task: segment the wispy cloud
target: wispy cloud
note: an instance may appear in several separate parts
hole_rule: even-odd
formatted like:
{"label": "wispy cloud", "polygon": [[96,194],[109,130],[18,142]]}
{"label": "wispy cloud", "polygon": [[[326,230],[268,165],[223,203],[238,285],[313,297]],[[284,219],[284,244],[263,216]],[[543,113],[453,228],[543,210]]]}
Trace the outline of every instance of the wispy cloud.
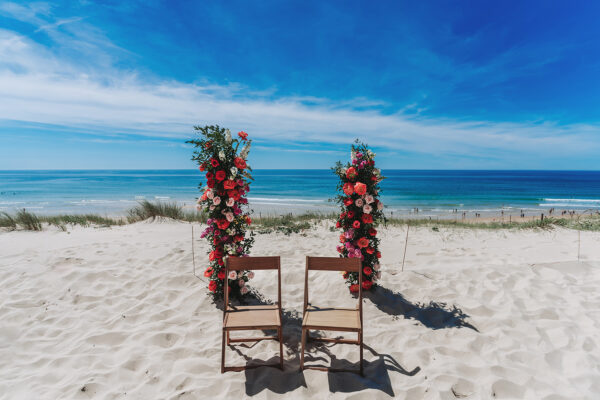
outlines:
{"label": "wispy cloud", "polygon": [[[104,130],[111,135],[132,134],[150,138],[188,138],[191,125],[213,123],[249,131],[265,146],[286,143],[348,143],[357,137],[379,147],[439,156],[461,156],[483,159],[499,152],[516,160],[531,157],[556,158],[566,156],[598,154],[600,150],[600,126],[575,124],[563,125],[550,121],[513,122],[479,121],[422,117],[420,112],[425,111],[417,103],[409,104],[396,113],[384,113],[384,103],[376,99],[352,98],[345,101],[334,101],[319,97],[285,97],[273,98],[272,93],[253,92],[241,85],[193,84],[162,80],[152,76],[140,76],[134,71],[123,71],[113,65],[114,49],[120,49],[94,27],[87,25],[59,32],[70,25],[84,24],[81,18],[53,19],[50,6],[42,4],[26,7],[8,3],[0,7],[1,12],[36,26],[38,34],[48,34],[55,44],[89,56],[88,62],[84,64],[43,45],[31,38],[8,30],[0,30],[0,119],[55,125],[79,129],[83,132]],[[314,151],[330,152],[331,150],[291,148],[287,151]],[[504,65],[509,58],[496,61]]]}

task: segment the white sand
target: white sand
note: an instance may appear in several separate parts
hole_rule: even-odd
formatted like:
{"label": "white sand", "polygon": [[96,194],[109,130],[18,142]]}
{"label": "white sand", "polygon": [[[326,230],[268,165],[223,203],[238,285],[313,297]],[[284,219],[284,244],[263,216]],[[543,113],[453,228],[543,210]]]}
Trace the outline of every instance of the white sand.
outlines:
{"label": "white sand", "polygon": [[[143,223],[115,228],[74,228],[69,232],[0,232],[0,399],[130,398],[141,399],[243,398],[254,395],[258,398],[368,398],[447,399],[461,398],[600,399],[600,233],[582,232],[581,262],[577,262],[577,232],[560,229],[549,231],[492,231],[449,229],[411,228],[405,271],[400,271],[405,228],[382,229],[383,275],[381,288],[364,300],[366,378],[350,373],[298,372],[298,345],[305,255],[334,255],[338,234],[322,226],[304,236],[275,234],[257,236],[254,255],[282,255],[285,320],[285,372],[270,368],[220,374],[221,312],[209,301],[205,282],[193,276],[189,223]],[[227,349],[227,364],[246,364],[246,358],[276,361],[278,347],[276,341]],[[357,346],[311,347],[307,360],[339,366],[358,360]],[[353,302],[340,276],[315,273],[311,280],[312,290],[340,303]],[[275,299],[276,287],[267,272],[258,273],[253,286],[270,299]],[[196,241],[196,257],[201,276],[207,246],[203,240]]]}

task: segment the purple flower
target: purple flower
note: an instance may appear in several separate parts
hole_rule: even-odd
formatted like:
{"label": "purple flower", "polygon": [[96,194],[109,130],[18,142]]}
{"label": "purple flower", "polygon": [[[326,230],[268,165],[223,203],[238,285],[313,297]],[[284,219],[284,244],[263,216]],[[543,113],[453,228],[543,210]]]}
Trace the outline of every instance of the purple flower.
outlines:
{"label": "purple flower", "polygon": [[356,153],[356,158],[362,158],[363,156],[363,154],[359,152]]}

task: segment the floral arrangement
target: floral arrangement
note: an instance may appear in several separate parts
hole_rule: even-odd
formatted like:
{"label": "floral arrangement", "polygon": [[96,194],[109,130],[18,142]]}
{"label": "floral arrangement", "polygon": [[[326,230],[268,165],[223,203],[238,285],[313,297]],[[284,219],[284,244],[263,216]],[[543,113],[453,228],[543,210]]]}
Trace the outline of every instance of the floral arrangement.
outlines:
{"label": "floral arrangement", "polygon": [[[376,226],[383,217],[383,204],[378,198],[380,189],[379,182],[384,179],[379,169],[375,168],[375,154],[364,144],[357,141],[352,147],[351,154],[351,162],[344,165],[339,161],[332,170],[341,178],[337,188],[340,193],[336,198],[341,207],[342,211],[336,224],[337,228],[344,230],[340,237],[341,244],[336,247],[342,258],[361,258],[363,267],[362,272],[362,285],[364,290],[369,290],[381,276],[379,260],[381,254],[378,249],[379,243]],[[358,292],[358,272],[344,272],[343,276],[351,292]]]}
{"label": "floral arrangement", "polygon": [[200,133],[200,138],[187,141],[196,147],[192,159],[199,164],[199,170],[205,173],[206,185],[198,184],[202,194],[197,203],[197,209],[208,214],[207,227],[200,236],[210,241],[209,264],[204,273],[209,280],[208,288],[215,299],[223,299],[226,285],[230,297],[238,298],[249,292],[246,282],[254,276],[251,271],[230,271],[229,276],[225,278],[224,257],[228,255],[237,256],[246,256],[254,242],[253,236],[246,237],[246,229],[252,223],[248,212],[241,209],[249,203],[245,195],[250,191],[251,169],[246,162],[251,144],[248,134],[242,131],[238,133],[237,138],[232,138],[230,130],[214,126],[194,127]]}

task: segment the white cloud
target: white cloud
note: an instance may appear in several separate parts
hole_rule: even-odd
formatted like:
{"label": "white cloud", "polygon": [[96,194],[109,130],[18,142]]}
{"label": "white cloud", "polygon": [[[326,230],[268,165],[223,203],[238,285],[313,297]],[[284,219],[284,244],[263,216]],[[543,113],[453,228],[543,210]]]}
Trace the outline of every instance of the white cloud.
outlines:
{"label": "white cloud", "polygon": [[[138,134],[149,137],[188,138],[193,124],[217,124],[247,131],[264,142],[350,143],[357,136],[372,145],[442,156],[485,157],[489,154],[509,154],[513,157],[541,157],[549,159],[558,157],[597,154],[600,150],[600,127],[593,125],[561,125],[551,122],[529,122],[517,123],[423,118],[413,113],[384,114],[378,111],[378,101],[360,98],[335,103],[323,98],[281,98],[273,100],[269,93],[251,93],[238,85],[225,86],[191,84],[140,77],[133,73],[124,73],[113,66],[105,47],[116,48],[94,28],[77,30],[67,35],[55,31],[67,22],[71,25],[82,23],[78,18],[57,21],[29,14],[25,8],[13,12],[44,30],[53,32],[57,46],[77,47],[77,43],[87,43],[85,53],[97,55],[85,67],[28,38],[11,31],[0,30],[0,119],[49,124],[78,128],[83,132],[103,130],[113,135],[117,133]],[[88,67],[99,59],[99,68]],[[415,107],[407,104],[405,111]]]}

